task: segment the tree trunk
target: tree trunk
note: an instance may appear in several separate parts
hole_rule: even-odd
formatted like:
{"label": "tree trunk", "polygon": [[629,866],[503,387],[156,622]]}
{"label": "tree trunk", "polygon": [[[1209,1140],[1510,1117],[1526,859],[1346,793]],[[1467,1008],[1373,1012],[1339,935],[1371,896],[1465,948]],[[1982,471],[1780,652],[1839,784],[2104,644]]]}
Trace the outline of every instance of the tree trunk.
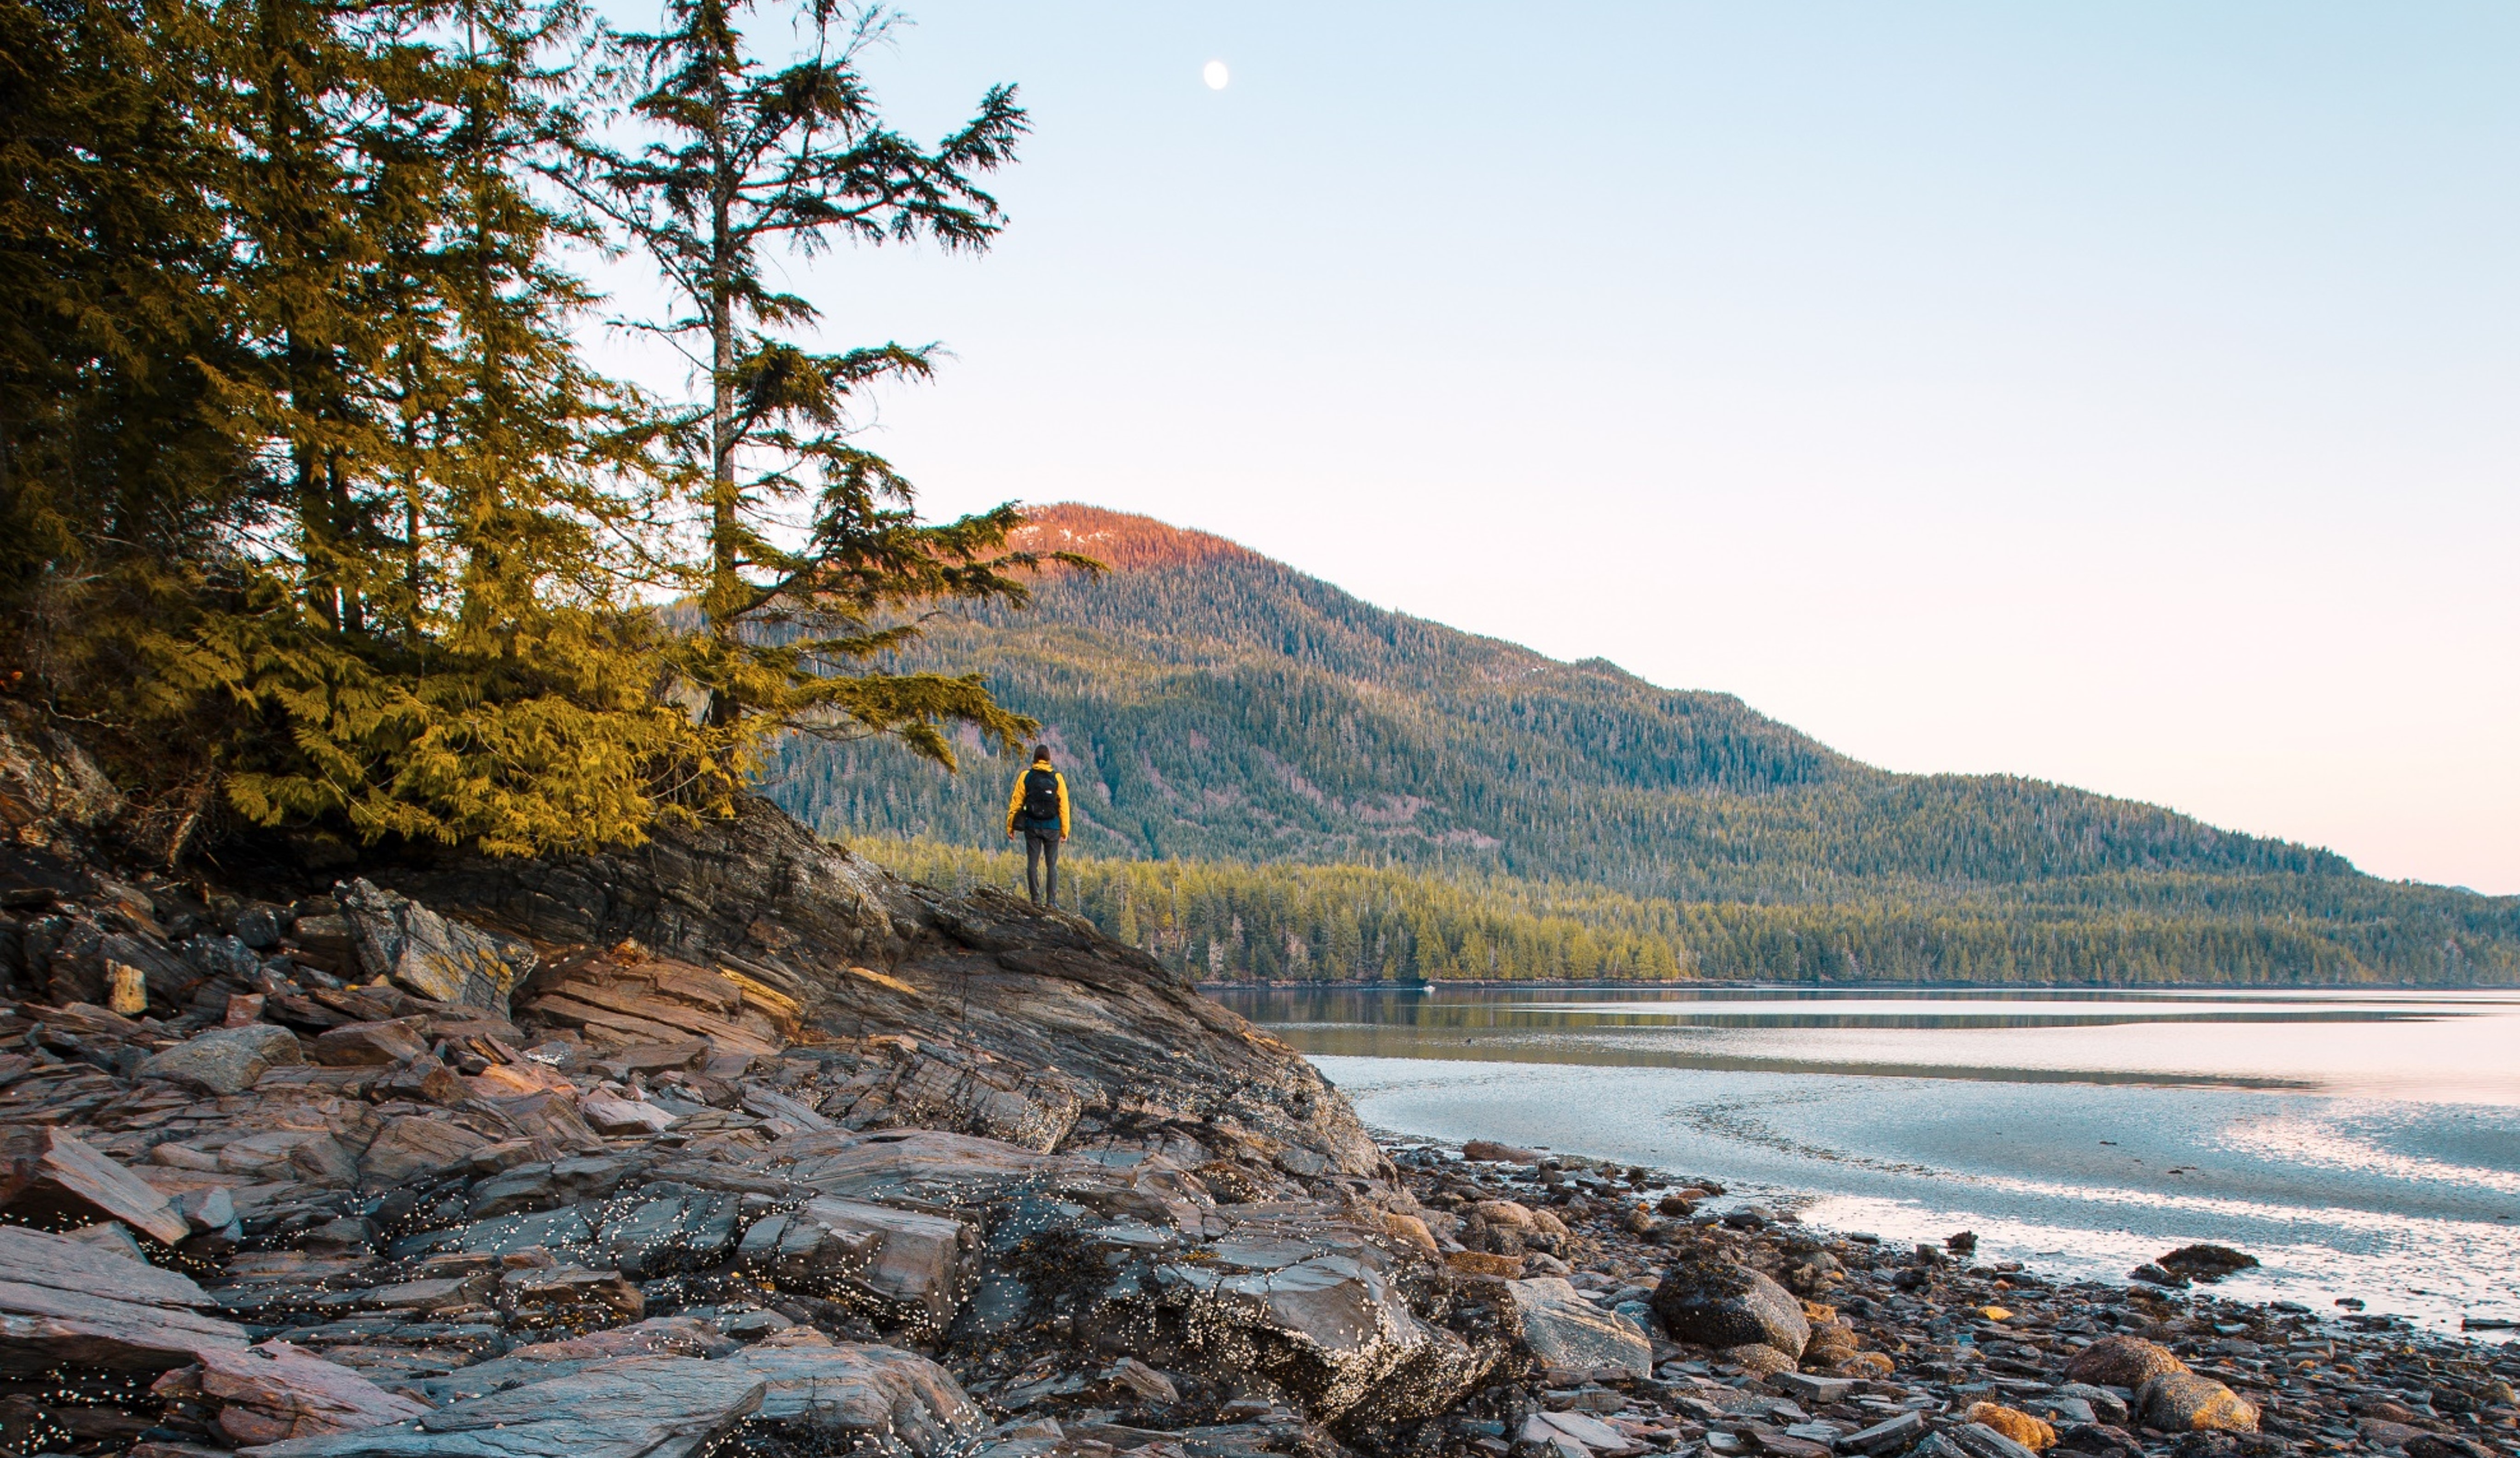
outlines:
{"label": "tree trunk", "polygon": [[[724,176],[722,159],[714,209],[707,313],[711,338],[711,575],[704,610],[708,629],[723,642],[732,643],[739,632],[742,589],[740,552],[740,501],[736,480],[735,399],[732,373],[735,360],[733,260],[729,257],[733,179]],[[732,728],[739,719],[742,705],[726,685],[711,686],[708,711],[711,727]]]}

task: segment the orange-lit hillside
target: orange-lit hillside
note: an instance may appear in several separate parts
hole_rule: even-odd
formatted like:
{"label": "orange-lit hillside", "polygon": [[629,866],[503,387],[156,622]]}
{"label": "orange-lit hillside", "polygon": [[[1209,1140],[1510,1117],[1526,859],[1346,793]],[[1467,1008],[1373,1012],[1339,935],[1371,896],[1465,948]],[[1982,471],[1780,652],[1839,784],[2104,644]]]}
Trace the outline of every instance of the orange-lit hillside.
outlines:
{"label": "orange-lit hillside", "polygon": [[1118,571],[1188,566],[1218,559],[1259,560],[1257,554],[1232,542],[1207,533],[1176,527],[1156,519],[1072,503],[1064,503],[1027,510],[1028,522],[1012,535],[1011,543],[1016,550],[1043,552],[1069,552],[1092,557]]}

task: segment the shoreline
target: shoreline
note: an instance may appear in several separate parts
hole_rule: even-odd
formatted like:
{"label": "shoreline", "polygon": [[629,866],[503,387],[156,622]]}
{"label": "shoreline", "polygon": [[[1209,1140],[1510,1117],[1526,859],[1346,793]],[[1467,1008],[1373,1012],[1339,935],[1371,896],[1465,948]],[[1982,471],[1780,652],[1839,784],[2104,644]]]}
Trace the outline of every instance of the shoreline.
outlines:
{"label": "shoreline", "polygon": [[2450,994],[2515,990],[2520,983],[2481,982],[2455,984],[2354,982],[2350,983],[2111,982],[1983,983],[1941,980],[1795,982],[1749,979],[1699,979],[1687,977],[1655,980],[1555,979],[1446,979],[1430,981],[1267,980],[1194,981],[1192,985],[1202,993],[1282,991],[1419,992],[1524,989],[1590,991],[1690,989],[1791,992],[1981,992],[2016,994],[2046,993],[2178,993],[2248,991],[2266,993],[2403,992]]}
{"label": "shoreline", "polygon": [[[1985,1429],[2064,1453],[2196,1455],[2401,1451],[2412,1458],[2520,1452],[2520,1343],[2425,1331],[2400,1316],[2318,1312],[2296,1303],[2228,1300],[2206,1278],[2179,1287],[2055,1279],[2018,1261],[1974,1262],[1974,1238],[1958,1231],[1942,1246],[1901,1250],[1870,1236],[1807,1227],[1789,1212],[1706,1208],[1726,1191],[1638,1167],[1472,1140],[1462,1146],[1380,1131],[1374,1134],[1456,1264],[1509,1278],[1555,1276],[1644,1330],[1653,1345],[1652,1381],[1584,1409],[1638,1428],[1655,1425],[1692,1452],[1987,1454],[2022,1451],[1984,1442]],[[1659,1275],[1708,1257],[1755,1269],[1792,1293],[1814,1332],[1797,1370],[1773,1351],[1692,1345],[1662,1324]],[[2092,1380],[2126,1350],[2174,1363],[2246,1406],[2250,1421],[2190,1428],[2146,1383]]]}

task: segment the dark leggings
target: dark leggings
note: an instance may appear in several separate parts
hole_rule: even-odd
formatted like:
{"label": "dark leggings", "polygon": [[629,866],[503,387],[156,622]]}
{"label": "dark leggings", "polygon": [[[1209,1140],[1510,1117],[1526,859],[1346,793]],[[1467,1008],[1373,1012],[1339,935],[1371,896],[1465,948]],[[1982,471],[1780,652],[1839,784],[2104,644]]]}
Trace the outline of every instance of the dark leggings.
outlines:
{"label": "dark leggings", "polygon": [[[1026,872],[1028,892],[1033,905],[1056,906],[1058,891],[1058,860],[1060,841],[1057,833],[1026,830],[1024,836],[1026,847]],[[1042,873],[1047,865],[1047,898]]]}

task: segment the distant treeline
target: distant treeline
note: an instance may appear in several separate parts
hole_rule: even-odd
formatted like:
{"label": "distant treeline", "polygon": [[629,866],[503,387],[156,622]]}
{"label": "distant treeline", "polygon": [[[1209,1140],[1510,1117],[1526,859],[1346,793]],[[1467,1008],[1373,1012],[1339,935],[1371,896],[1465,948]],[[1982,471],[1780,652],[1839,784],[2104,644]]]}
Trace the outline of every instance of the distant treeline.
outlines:
{"label": "distant treeline", "polygon": [[[1076,859],[1068,864],[1069,904],[1108,934],[1200,979],[1307,981],[1750,979],[1794,982],[1915,981],[1987,984],[2174,985],[2459,984],[2520,980],[2509,943],[2484,927],[2463,928],[2451,892],[2430,915],[2408,919],[2404,889],[2350,877],[2145,875],[2074,878],[2000,893],[1917,884],[1868,887],[1865,899],[1791,905],[1684,902],[1637,897],[1594,886],[1402,867]],[[1019,887],[1021,862],[1013,853],[869,835],[851,846],[912,877],[958,890],[980,884]],[[2466,898],[2489,920],[2497,908],[2488,899]],[[2303,916],[2304,901],[2321,902],[2325,915]]]}

